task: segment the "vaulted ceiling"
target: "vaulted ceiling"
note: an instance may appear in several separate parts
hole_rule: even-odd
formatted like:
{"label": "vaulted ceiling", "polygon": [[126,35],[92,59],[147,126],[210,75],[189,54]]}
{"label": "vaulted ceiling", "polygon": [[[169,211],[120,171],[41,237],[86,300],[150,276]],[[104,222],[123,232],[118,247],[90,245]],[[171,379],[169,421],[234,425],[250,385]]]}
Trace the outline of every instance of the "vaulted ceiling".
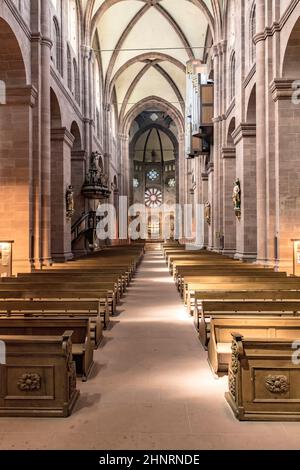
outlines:
{"label": "vaulted ceiling", "polygon": [[91,33],[98,37],[99,51],[101,58],[105,88],[109,98],[115,96],[120,121],[138,103],[150,97],[156,97],[167,102],[183,114],[186,89],[185,78],[186,63],[190,60],[197,59],[203,60],[208,45],[210,45],[214,27],[214,5],[216,0],[94,0],[92,12]]}

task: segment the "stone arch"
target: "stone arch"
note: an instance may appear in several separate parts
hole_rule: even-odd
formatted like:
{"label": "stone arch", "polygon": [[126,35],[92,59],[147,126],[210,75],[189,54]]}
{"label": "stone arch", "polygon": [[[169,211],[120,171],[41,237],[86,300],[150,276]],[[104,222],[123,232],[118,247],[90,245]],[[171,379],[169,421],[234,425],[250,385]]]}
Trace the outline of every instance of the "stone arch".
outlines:
{"label": "stone arch", "polygon": [[232,148],[233,146],[234,148],[234,140],[232,135],[235,130],[236,126],[236,121],[235,117],[233,117],[230,122],[228,127],[227,136],[227,146]]}
{"label": "stone arch", "polygon": [[154,107],[167,113],[168,113],[175,123],[177,127],[179,135],[184,136],[184,120],[182,115],[178,109],[173,105],[161,98],[156,96],[149,96],[139,102],[130,109],[120,124],[120,132],[128,136],[130,127],[132,122],[141,112]]}
{"label": "stone arch", "polygon": [[60,128],[61,128],[62,124],[62,119],[61,110],[58,99],[53,89],[51,87],[50,92],[50,103],[51,123],[51,129]]}
{"label": "stone arch", "polygon": [[71,152],[75,138],[67,128],[62,126],[62,120],[61,107],[56,94],[52,88],[50,90],[51,138],[51,221],[51,252],[53,261],[62,262],[72,258],[71,247],[71,237],[70,220],[67,215],[66,208],[66,193],[67,189],[71,184]]}
{"label": "stone arch", "polygon": [[[31,270],[30,259],[33,259],[35,242],[33,236],[33,222],[29,216],[31,209],[32,145],[32,111],[37,93],[34,88],[27,84],[27,78],[24,57],[18,40],[11,26],[4,19],[0,18],[0,77],[2,92],[0,110],[0,165],[2,178],[0,188],[0,198],[1,202],[0,217],[5,223],[0,224],[0,240],[14,240],[13,261],[13,269],[18,272]],[[12,191],[12,187],[18,189]]]}
{"label": "stone arch", "polygon": [[141,136],[145,133],[152,129],[157,129],[165,133],[170,139],[171,140],[175,150],[177,151],[178,143],[176,136],[173,133],[170,129],[159,124],[155,123],[152,123],[145,127],[144,127],[137,132],[134,136],[131,143],[131,146],[134,147]]}
{"label": "stone arch", "polygon": [[250,94],[247,106],[246,117],[246,122],[250,124],[256,124],[256,85],[254,85],[252,90]]}
{"label": "stone arch", "polygon": [[25,64],[18,40],[10,26],[4,19],[0,18],[0,41],[1,45],[0,52],[0,80],[6,84],[6,88],[17,86],[25,86],[27,82]]}
{"label": "stone arch", "polygon": [[80,130],[78,125],[76,121],[73,121],[72,125],[71,126],[71,133],[74,137],[73,151],[81,151],[82,149],[82,140]]}
{"label": "stone arch", "polygon": [[282,69],[282,77],[292,79],[299,79],[300,75],[300,63],[299,59],[300,53],[300,15],[295,24],[289,37],[288,41],[283,58]]}

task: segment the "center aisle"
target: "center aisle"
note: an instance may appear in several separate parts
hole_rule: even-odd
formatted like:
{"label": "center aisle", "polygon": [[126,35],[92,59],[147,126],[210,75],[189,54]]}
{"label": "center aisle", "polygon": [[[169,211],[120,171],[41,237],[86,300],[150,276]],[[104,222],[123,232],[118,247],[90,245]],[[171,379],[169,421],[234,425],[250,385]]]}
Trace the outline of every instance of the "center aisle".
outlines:
{"label": "center aisle", "polygon": [[122,312],[110,332],[106,333],[108,340],[104,348],[98,351],[96,358],[102,366],[93,380],[81,387],[84,394],[89,389],[91,395],[99,393],[99,406],[97,412],[91,407],[91,415],[97,414],[97,431],[103,433],[98,445],[111,449],[206,449],[235,448],[283,448],[287,446],[287,437],[283,425],[276,423],[240,423],[235,420],[224,398],[228,379],[214,380],[207,362],[207,356],[201,347],[191,319],[189,318],[160,252],[147,252],[121,308]]}

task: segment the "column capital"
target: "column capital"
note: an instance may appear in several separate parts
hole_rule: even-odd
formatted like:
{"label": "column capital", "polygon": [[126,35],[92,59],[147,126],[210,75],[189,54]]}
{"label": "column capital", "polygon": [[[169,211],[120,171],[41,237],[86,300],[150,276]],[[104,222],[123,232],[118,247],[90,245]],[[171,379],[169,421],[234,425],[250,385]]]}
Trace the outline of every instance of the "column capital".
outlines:
{"label": "column capital", "polygon": [[253,124],[241,123],[235,130],[232,134],[232,135],[234,142],[235,146],[236,145],[244,138],[255,138],[256,136],[256,124]]}
{"label": "column capital", "polygon": [[297,89],[293,87],[295,80],[291,79],[277,79],[275,78],[270,84],[270,90],[272,94],[273,101],[276,102],[280,100],[289,100],[291,99],[293,94],[296,90]]}
{"label": "column capital", "polygon": [[48,47],[50,49],[52,48],[53,44],[53,42],[50,37],[42,37],[41,40],[41,44]]}

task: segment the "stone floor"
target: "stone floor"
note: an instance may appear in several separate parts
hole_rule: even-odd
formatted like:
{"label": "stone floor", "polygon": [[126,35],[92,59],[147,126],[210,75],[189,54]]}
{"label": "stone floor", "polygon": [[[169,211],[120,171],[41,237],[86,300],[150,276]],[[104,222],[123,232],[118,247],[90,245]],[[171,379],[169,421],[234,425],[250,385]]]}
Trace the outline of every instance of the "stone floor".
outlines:
{"label": "stone floor", "polygon": [[104,346],[96,352],[95,359],[96,363],[90,380],[85,384],[80,383],[81,397],[74,413],[70,418],[60,420],[38,419],[0,419],[0,449],[86,449],[109,450],[142,449],[146,450],[257,449],[300,449],[300,423],[239,423],[233,416],[223,396],[227,386],[226,379],[214,380],[206,361],[206,354],[201,348],[192,323],[183,306],[159,252],[148,252],[120,309],[120,315],[114,319],[111,330],[107,332]]}

